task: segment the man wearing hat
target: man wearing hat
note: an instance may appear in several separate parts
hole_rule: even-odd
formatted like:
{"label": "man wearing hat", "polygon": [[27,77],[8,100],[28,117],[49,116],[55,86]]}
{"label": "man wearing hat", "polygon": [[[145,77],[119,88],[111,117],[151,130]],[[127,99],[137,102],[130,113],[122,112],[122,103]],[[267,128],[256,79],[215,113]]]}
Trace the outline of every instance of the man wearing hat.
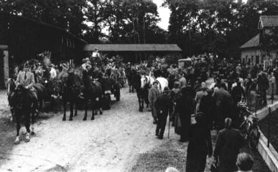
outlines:
{"label": "man wearing hat", "polygon": [[24,64],[24,66],[23,71],[19,72],[18,76],[17,77],[16,83],[17,87],[19,85],[23,85],[25,88],[30,90],[30,94],[32,97],[35,103],[36,101],[37,103],[38,98],[37,97],[36,91],[33,87],[34,83],[35,85],[35,80],[34,75],[31,71],[30,73],[30,67],[28,63]]}
{"label": "man wearing hat", "polygon": [[157,111],[154,105],[154,103],[157,99],[160,93],[159,94],[158,85],[158,81],[154,81],[153,84],[152,88],[149,91],[148,97],[149,103],[151,109],[152,115],[154,121],[152,122],[155,124],[157,124]]}
{"label": "man wearing hat", "polygon": [[169,91],[170,91],[168,87],[165,87],[163,91],[163,94],[159,95],[157,99],[154,104],[155,107],[157,111],[158,115],[158,121],[156,131],[156,135],[157,135],[159,139],[163,139],[163,137],[167,120],[167,117],[170,111],[172,104],[172,103],[171,99],[169,95]]}
{"label": "man wearing hat", "polygon": [[89,59],[90,58],[86,58],[82,60],[83,64],[82,63],[82,68],[85,72],[86,71],[90,70],[92,66],[91,67],[91,63]]}

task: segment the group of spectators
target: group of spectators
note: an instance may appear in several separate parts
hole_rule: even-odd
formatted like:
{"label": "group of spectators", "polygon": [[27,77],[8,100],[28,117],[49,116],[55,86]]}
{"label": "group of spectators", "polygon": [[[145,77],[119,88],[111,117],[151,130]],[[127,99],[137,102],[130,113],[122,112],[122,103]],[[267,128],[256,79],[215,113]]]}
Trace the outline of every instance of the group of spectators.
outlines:
{"label": "group of spectators", "polygon": [[[157,126],[155,133],[159,139],[163,139],[168,114],[170,115],[170,119],[175,127],[175,132],[180,135],[180,142],[189,142],[187,153],[186,171],[194,172],[195,171],[204,171],[206,163],[206,156],[212,157],[219,166],[219,172],[226,172],[240,170],[246,171],[251,170],[253,162],[251,155],[239,152],[244,145],[244,138],[236,127],[235,123],[238,117],[236,109],[237,105],[242,102],[246,102],[247,106],[252,110],[256,110],[259,104],[264,107],[267,103],[267,94],[271,95],[272,99],[276,92],[278,73],[278,67],[270,67],[263,69],[261,65],[254,65],[235,63],[234,61],[209,57],[194,58],[190,65],[183,68],[178,68],[175,64],[168,67],[159,64],[152,67],[152,73],[155,77],[162,76],[168,78],[169,84],[169,89],[167,86],[161,95],[158,91],[158,83],[154,82],[149,92],[149,100],[154,121]],[[213,150],[211,140],[211,130],[215,128],[218,134],[214,151]],[[248,163],[248,168],[240,163]],[[207,81],[208,78],[213,81]]]}

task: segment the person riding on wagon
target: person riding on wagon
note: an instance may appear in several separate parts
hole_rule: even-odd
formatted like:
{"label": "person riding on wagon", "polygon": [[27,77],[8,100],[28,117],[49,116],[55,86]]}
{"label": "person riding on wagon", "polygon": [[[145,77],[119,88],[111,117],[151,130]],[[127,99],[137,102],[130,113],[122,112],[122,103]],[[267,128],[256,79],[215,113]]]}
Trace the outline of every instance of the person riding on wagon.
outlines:
{"label": "person riding on wagon", "polygon": [[86,58],[82,60],[83,64],[81,65],[83,70],[88,71],[90,69],[91,69],[92,66],[91,65],[90,59],[88,58]]}
{"label": "person riding on wagon", "polygon": [[30,65],[27,63],[25,63],[24,66],[23,71],[21,71],[18,73],[16,81],[16,85],[17,87],[21,85],[22,86],[26,89],[29,90],[29,93],[33,100],[33,103],[36,103],[38,101],[38,97],[35,88],[33,87],[35,83],[35,80],[34,75],[30,70]]}

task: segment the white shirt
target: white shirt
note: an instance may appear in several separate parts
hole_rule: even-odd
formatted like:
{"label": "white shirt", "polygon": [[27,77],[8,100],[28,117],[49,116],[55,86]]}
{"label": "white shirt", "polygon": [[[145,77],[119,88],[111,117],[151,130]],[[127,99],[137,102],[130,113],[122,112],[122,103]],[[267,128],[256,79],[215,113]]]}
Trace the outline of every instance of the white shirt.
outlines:
{"label": "white shirt", "polygon": [[92,57],[99,57],[100,56],[98,52],[93,52],[92,55]]}
{"label": "white shirt", "polygon": [[55,69],[53,68],[51,68],[50,73],[50,79],[53,79],[57,77],[57,73]]}

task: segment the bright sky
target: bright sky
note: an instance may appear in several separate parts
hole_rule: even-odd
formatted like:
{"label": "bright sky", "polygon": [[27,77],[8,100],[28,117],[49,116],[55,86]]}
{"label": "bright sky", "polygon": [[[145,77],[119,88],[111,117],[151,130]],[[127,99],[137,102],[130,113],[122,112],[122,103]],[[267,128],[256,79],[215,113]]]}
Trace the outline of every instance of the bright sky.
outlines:
{"label": "bright sky", "polygon": [[170,9],[166,7],[161,7],[161,6],[163,2],[163,0],[153,0],[153,2],[157,5],[158,9],[159,17],[162,19],[160,20],[162,21],[158,22],[158,26],[165,30],[168,30],[169,21],[170,13]]}

